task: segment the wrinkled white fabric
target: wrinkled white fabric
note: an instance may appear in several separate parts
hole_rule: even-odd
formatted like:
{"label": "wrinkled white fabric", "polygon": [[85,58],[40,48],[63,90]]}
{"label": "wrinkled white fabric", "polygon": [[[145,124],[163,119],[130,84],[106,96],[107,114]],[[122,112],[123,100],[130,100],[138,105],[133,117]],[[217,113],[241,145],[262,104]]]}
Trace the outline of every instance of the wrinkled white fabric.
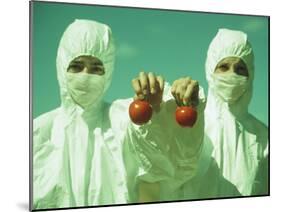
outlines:
{"label": "wrinkled white fabric", "polygon": [[[254,57],[253,50],[249,42],[246,34],[240,31],[225,29],[220,29],[210,45],[208,50],[205,71],[206,69],[206,76],[209,86],[207,102],[205,112],[205,128],[206,140],[210,141],[211,148],[213,149],[212,154],[214,161],[210,165],[218,168],[209,168],[205,178],[210,180],[214,187],[219,187],[219,182],[210,176],[215,176],[213,170],[219,169],[222,177],[236,187],[241,195],[267,194],[267,163],[268,147],[268,130],[266,126],[248,113],[248,108],[252,95],[254,72]],[[233,81],[227,77],[223,80],[223,74],[220,75],[214,74],[216,65],[224,58],[233,56],[240,58],[244,61],[248,68],[249,76],[246,83],[244,79],[238,78]],[[207,197],[221,196],[223,191],[225,195],[230,196],[237,195],[236,190],[234,193],[233,189],[221,188],[220,191],[215,189],[213,193],[211,191]],[[240,90],[239,93],[231,92],[237,84]],[[231,96],[235,97],[236,101],[223,101]],[[225,87],[231,84],[234,85],[229,89]],[[224,80],[225,85],[221,86]]]}

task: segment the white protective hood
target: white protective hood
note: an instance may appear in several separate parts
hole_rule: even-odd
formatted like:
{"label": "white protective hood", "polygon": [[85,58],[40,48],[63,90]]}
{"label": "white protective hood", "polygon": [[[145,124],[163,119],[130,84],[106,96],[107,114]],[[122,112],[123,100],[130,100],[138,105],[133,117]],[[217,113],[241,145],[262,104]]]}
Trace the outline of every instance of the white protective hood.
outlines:
{"label": "white protective hood", "polygon": [[[208,49],[207,58],[205,66],[206,76],[209,86],[208,97],[207,106],[206,104],[207,117],[213,116],[214,120],[219,116],[223,115],[224,111],[230,111],[236,116],[246,115],[245,114],[248,110],[248,106],[252,96],[252,84],[254,76],[254,58],[253,51],[251,45],[248,41],[247,35],[241,31],[237,31],[225,29],[219,29],[218,33],[212,41]],[[230,106],[225,102],[224,102],[217,96],[216,92],[213,88],[212,83],[213,83],[212,74],[214,73],[216,65],[223,59],[227,57],[237,57],[242,59],[245,63],[248,69],[249,75],[248,80],[249,85],[247,90],[239,100],[234,104]]]}
{"label": "white protective hood", "polygon": [[[68,26],[63,35],[60,41],[58,50],[56,63],[57,67],[57,77],[59,82],[61,99],[62,103],[62,107],[67,111],[72,111],[77,106],[72,99],[67,89],[66,76],[67,69],[71,61],[75,58],[82,55],[87,55],[94,56],[98,58],[103,62],[105,69],[105,82],[104,89],[102,93],[104,95],[109,86],[111,82],[114,63],[115,53],[115,49],[112,36],[111,29],[106,25],[95,21],[89,20],[76,20]],[[99,105],[99,102],[95,103]]]}

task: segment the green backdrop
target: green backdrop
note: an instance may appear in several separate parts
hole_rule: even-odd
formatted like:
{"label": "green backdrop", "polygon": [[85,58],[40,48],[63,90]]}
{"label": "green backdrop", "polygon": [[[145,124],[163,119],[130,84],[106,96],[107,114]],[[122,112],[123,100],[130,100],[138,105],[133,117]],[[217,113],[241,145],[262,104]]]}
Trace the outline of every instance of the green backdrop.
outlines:
{"label": "green backdrop", "polygon": [[232,15],[162,10],[155,10],[87,5],[41,2],[33,2],[32,50],[33,82],[33,118],[60,106],[59,86],[56,77],[56,55],[59,41],[66,27],[76,19],[92,19],[106,24],[111,27],[116,42],[117,50],[116,64],[112,84],[105,98],[109,102],[116,99],[132,97],[133,93],[131,86],[131,81],[141,70],[154,72],[163,76],[170,84],[177,78],[188,75],[199,81],[207,94],[207,85],[205,77],[204,67],[208,45],[217,32],[218,28],[225,28],[241,30],[247,33],[254,49],[255,55],[255,70],[254,93],[249,111],[266,124],[268,124],[268,73],[268,17]]}

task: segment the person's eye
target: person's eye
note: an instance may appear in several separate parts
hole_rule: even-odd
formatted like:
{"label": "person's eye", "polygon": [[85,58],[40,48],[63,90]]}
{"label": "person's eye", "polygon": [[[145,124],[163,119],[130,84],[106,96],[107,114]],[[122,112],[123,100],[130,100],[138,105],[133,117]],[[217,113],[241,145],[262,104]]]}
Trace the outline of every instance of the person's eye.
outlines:
{"label": "person's eye", "polygon": [[245,72],[245,69],[241,67],[240,67],[236,69],[237,71],[237,72],[241,73]]}
{"label": "person's eye", "polygon": [[105,73],[104,67],[102,66],[93,66],[95,67],[91,68],[91,73],[95,74],[102,75]]}
{"label": "person's eye", "polygon": [[247,76],[248,75],[247,70],[246,68],[242,67],[237,67],[236,69],[236,73],[242,75],[246,75]]}
{"label": "person's eye", "polygon": [[229,69],[228,65],[224,64],[220,64],[222,65],[219,65],[219,69],[222,71],[227,71]]}
{"label": "person's eye", "polygon": [[84,66],[80,64],[71,64],[68,68],[68,72],[76,73],[81,72],[84,68]]}
{"label": "person's eye", "polygon": [[97,61],[93,63],[92,64],[92,65],[97,66],[103,66],[103,63],[101,61]]}

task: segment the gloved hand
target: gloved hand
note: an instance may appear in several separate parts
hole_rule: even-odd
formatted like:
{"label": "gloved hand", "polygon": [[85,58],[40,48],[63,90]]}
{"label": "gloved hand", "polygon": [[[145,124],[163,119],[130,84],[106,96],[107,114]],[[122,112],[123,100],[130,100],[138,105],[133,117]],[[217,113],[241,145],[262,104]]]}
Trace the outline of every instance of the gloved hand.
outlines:
{"label": "gloved hand", "polygon": [[143,72],[140,72],[138,77],[134,78],[132,81],[132,86],[134,90],[135,94],[134,99],[137,100],[145,100],[150,103],[153,108],[153,110],[158,111],[159,111],[162,100],[164,87],[164,80],[162,76],[157,76],[153,73],[151,72],[147,73]]}
{"label": "gloved hand", "polygon": [[185,77],[177,79],[173,82],[171,90],[172,95],[173,95],[178,106],[189,105],[196,107],[199,103],[199,85],[198,81],[194,80],[193,80],[189,77]]}

